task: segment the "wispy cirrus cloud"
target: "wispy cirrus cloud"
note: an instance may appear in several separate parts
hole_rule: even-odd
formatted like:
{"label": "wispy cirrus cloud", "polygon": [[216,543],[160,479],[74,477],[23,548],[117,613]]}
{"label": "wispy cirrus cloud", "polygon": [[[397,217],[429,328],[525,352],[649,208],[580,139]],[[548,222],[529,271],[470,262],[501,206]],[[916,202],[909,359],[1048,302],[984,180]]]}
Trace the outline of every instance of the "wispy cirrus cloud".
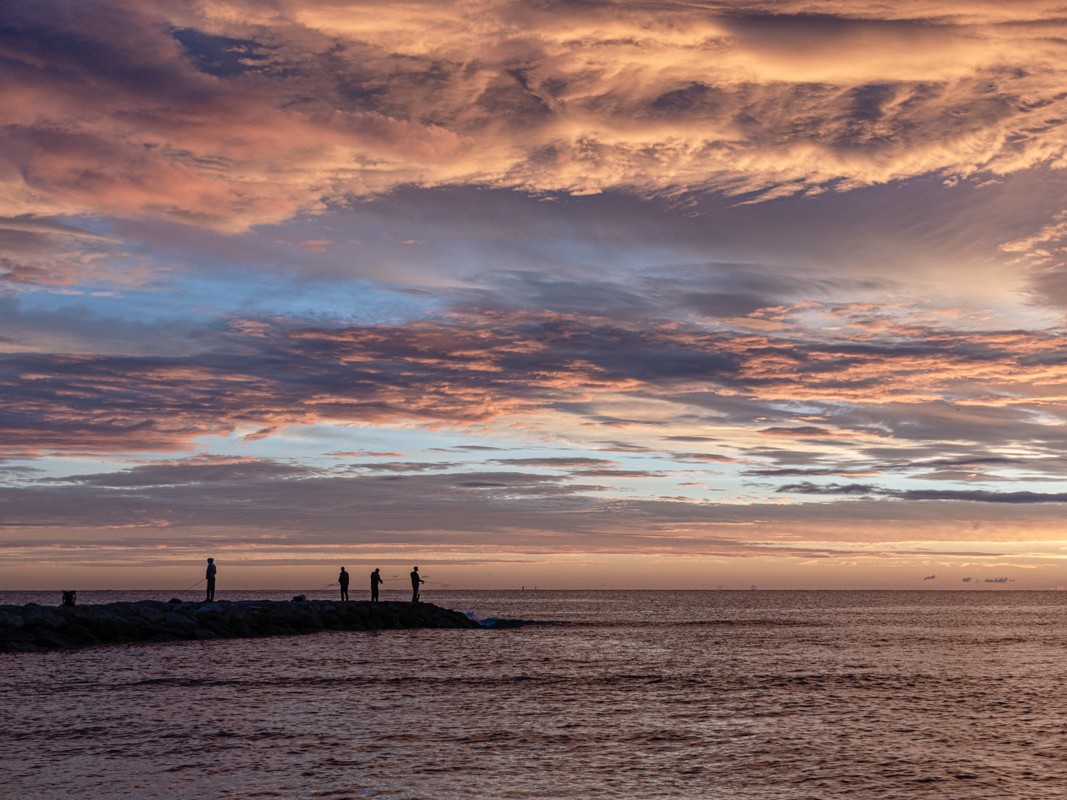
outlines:
{"label": "wispy cirrus cloud", "polygon": [[957,179],[1064,163],[1062,21],[1043,3],[1015,3],[1003,8],[932,3],[858,12],[853,4],[777,4],[520,6],[492,1],[406,6],[387,4],[276,3],[268,12],[250,3],[166,4],[134,0],[98,4],[88,20],[73,3],[50,0],[10,6],[4,44],[7,83],[3,148],[9,170],[2,214],[104,213],[162,217],[231,230],[280,220],[403,186],[473,185],[580,194],[618,189],[648,195],[708,191],[759,198],[853,187],[929,174]]}

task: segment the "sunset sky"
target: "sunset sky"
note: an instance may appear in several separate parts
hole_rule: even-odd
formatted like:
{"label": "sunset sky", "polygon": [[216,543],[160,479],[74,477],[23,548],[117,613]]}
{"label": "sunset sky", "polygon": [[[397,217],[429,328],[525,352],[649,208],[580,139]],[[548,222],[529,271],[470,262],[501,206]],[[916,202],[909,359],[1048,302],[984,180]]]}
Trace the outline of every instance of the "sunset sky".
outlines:
{"label": "sunset sky", "polygon": [[355,2],[336,0],[4,0],[0,27],[0,588],[186,588],[214,556],[221,588],[313,588],[348,570],[401,574],[417,563],[432,587],[1045,589],[1067,585],[1067,12],[1062,2],[778,0],[774,2]]}

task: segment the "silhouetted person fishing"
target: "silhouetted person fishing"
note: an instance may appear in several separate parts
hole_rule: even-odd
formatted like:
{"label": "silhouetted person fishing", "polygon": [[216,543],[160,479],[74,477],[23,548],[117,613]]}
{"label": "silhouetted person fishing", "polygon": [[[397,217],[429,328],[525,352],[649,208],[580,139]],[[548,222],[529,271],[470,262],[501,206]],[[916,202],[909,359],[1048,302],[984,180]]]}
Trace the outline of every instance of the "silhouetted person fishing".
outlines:
{"label": "silhouetted person fishing", "polygon": [[338,583],[340,587],[340,599],[343,601],[349,601],[349,586],[350,576],[343,565],[340,569],[340,573],[338,579]]}
{"label": "silhouetted person fishing", "polygon": [[419,603],[420,585],[424,582],[419,575],[417,566],[415,566],[410,574],[412,589],[412,603]]}
{"label": "silhouetted person fishing", "polygon": [[212,558],[207,558],[206,579],[206,602],[214,601],[217,569]]}
{"label": "silhouetted person fishing", "polygon": [[371,602],[379,602],[379,585],[383,583],[379,568],[375,568],[370,576]]}

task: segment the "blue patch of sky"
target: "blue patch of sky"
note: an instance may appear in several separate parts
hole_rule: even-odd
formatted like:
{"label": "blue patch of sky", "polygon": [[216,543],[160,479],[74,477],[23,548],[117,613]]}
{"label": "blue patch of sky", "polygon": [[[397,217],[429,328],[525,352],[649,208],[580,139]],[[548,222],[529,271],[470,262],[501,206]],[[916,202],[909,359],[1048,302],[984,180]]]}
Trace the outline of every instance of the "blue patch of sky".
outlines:
{"label": "blue patch of sky", "polygon": [[[66,478],[75,475],[102,474],[118,472],[149,463],[175,462],[194,457],[212,456],[280,460],[322,470],[393,463],[441,464],[441,469],[453,472],[524,472],[532,475],[567,476],[573,484],[598,486],[598,498],[685,497],[695,500],[719,501],[743,488],[736,475],[704,474],[703,469],[668,465],[649,454],[606,454],[597,450],[524,442],[505,436],[474,435],[470,431],[388,426],[352,426],[322,424],[290,427],[261,439],[244,439],[246,431],[226,437],[209,435],[196,440],[188,450],[169,453],[124,453],[113,456],[45,457],[31,461],[11,460],[0,484],[29,485],[41,480]],[[581,465],[526,464],[500,463],[500,460],[569,458],[593,458],[613,463]],[[650,476],[620,477],[581,474],[582,469],[653,471]],[[21,466],[35,471],[18,473]]]}
{"label": "blue patch of sky", "polygon": [[194,325],[199,318],[206,321],[218,316],[217,311],[207,307],[197,307],[188,303],[185,297],[168,292],[122,289],[117,292],[95,293],[88,291],[79,294],[36,292],[19,295],[20,307],[26,312],[52,312],[78,309],[100,318],[111,318],[141,323],[180,318],[184,325]]}
{"label": "blue patch of sky", "polygon": [[[363,463],[406,461],[474,462],[484,460],[487,454],[494,454],[494,450],[469,451],[475,455],[466,455],[463,446],[475,443],[486,448],[507,447],[505,442],[487,439],[460,431],[432,430],[416,427],[395,426],[314,424],[292,426],[260,439],[245,439],[246,430],[228,437],[209,436],[197,440],[197,446],[215,455],[294,459],[323,466],[334,466],[355,461]],[[335,455],[340,453],[365,455]]]}
{"label": "blue patch of sky", "polygon": [[356,279],[308,282],[274,274],[260,274],[255,279],[188,277],[182,278],[178,287],[182,305],[195,313],[218,316],[233,313],[251,316],[278,316],[319,321],[399,324],[416,317],[422,317],[436,309],[435,298],[413,296],[386,289],[371,281]]}
{"label": "blue patch of sky", "polygon": [[[389,463],[441,464],[441,469],[453,472],[523,472],[531,475],[566,476],[572,484],[596,486],[598,498],[683,497],[696,501],[724,499],[725,495],[742,491],[742,483],[734,471],[710,467],[669,464],[651,454],[618,454],[596,450],[521,441],[509,436],[486,435],[469,431],[396,426],[353,426],[320,424],[290,427],[261,439],[245,440],[242,433],[226,437],[205,437],[197,441],[200,451],[222,456],[276,459],[325,470],[363,465],[368,467]],[[585,465],[500,463],[515,459],[562,459],[589,458],[611,463]],[[606,475],[582,475],[582,469],[602,469],[655,473],[631,477]]]}
{"label": "blue patch of sky", "polygon": [[[399,323],[438,312],[451,289],[486,281],[492,286],[501,270],[533,270],[546,276],[545,292],[551,289],[552,276],[601,275],[605,263],[613,269],[643,273],[678,259],[672,248],[577,236],[566,224],[542,225],[530,233],[510,225],[505,232],[475,225],[473,232],[464,228],[456,230],[420,215],[388,214],[388,200],[383,207],[368,205],[297,218],[281,225],[263,226],[243,234],[227,234],[156,221],[132,223],[97,218],[67,220],[73,226],[121,243],[114,245],[108,263],[116,271],[152,267],[151,283],[141,286],[113,286],[89,282],[78,288],[85,304],[104,313],[141,320],[178,313],[195,319],[237,313],[368,322]],[[590,287],[578,287],[574,300],[579,306]],[[54,309],[56,300],[42,299],[37,302]],[[98,289],[117,296],[96,296]],[[559,235],[544,236],[547,228]]]}
{"label": "blue patch of sky", "polygon": [[[41,481],[62,480],[73,476],[107,474],[119,472],[150,463],[177,461],[191,457],[192,452],[159,453],[125,453],[113,456],[50,456],[46,455],[29,460],[13,459],[4,463],[5,472],[0,475],[0,483],[12,486],[29,486]],[[25,473],[18,472],[22,468],[27,469]]]}
{"label": "blue patch of sky", "polygon": [[217,36],[186,28],[173,30],[172,36],[183,45],[186,51],[200,70],[218,77],[227,77],[258,69],[267,58],[260,44],[254,40]]}
{"label": "blue patch of sky", "polygon": [[130,287],[96,291],[91,287],[83,287],[79,293],[33,292],[20,295],[20,304],[26,311],[52,311],[74,308],[84,309],[93,315],[142,322],[179,318],[186,326],[237,314],[252,316],[278,316],[322,321],[399,324],[437,311],[436,297],[412,295],[386,289],[371,281],[355,279],[309,282],[272,274],[259,275],[254,280],[224,275],[217,278],[174,274],[170,285],[157,285],[144,289]]}
{"label": "blue patch of sky", "polygon": [[[172,313],[208,317],[237,313],[337,319],[370,322],[400,323],[436,311],[440,299],[431,291],[412,291],[411,285],[389,286],[396,269],[380,268],[382,275],[359,275],[361,258],[371,264],[388,264],[417,254],[404,244],[380,241],[367,232],[376,245],[370,248],[351,236],[352,219],[333,220],[325,215],[257,229],[245,234],[226,234],[157,221],[132,223],[98,218],[68,218],[63,223],[110,240],[105,275],[150,268],[151,280],[143,285],[116,285],[92,279],[75,288],[79,298],[104,312],[139,320]],[[53,308],[72,292],[67,286],[62,293],[39,292],[37,301],[42,307]],[[325,252],[306,251],[300,244],[312,239],[322,243]]]}

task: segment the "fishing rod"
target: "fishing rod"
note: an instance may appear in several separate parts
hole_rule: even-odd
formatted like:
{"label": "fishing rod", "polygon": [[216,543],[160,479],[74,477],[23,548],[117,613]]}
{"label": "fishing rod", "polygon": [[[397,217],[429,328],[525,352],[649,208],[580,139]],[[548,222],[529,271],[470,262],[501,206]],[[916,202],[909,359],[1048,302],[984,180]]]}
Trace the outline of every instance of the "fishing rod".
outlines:
{"label": "fishing rod", "polygon": [[[421,582],[423,583],[454,588],[456,585],[441,582],[422,579]],[[386,578],[395,579],[400,579],[407,576],[399,575],[390,575]]]}
{"label": "fishing rod", "polygon": [[191,586],[186,589],[180,591],[190,591],[206,581],[206,578],[203,578]]}

